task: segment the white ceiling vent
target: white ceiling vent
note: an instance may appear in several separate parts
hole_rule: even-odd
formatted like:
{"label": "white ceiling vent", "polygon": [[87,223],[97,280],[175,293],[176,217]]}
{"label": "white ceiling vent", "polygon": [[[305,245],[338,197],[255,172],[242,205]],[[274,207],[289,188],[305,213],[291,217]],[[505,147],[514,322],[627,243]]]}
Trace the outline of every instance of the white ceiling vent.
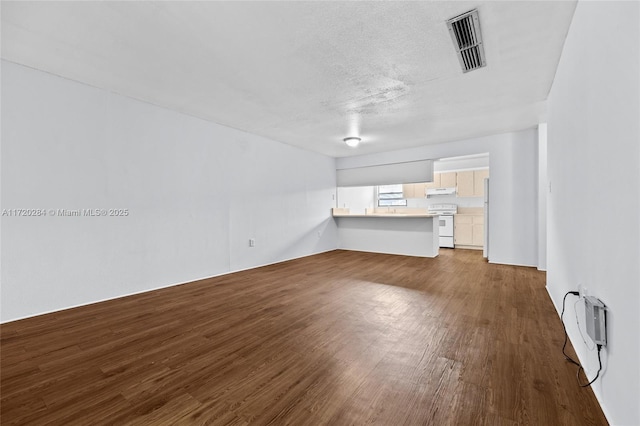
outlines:
{"label": "white ceiling vent", "polygon": [[486,63],[477,9],[465,13],[448,20],[447,25],[455,47],[456,47],[457,53],[463,72],[468,72],[478,68],[484,67]]}

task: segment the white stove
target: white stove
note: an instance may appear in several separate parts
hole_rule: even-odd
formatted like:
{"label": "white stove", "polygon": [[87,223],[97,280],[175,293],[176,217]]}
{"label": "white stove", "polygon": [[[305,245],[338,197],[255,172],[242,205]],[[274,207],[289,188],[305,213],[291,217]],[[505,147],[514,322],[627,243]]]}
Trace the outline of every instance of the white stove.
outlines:
{"label": "white stove", "polygon": [[454,216],[457,212],[457,205],[453,204],[434,204],[427,207],[430,214],[439,214],[439,247],[454,248]]}

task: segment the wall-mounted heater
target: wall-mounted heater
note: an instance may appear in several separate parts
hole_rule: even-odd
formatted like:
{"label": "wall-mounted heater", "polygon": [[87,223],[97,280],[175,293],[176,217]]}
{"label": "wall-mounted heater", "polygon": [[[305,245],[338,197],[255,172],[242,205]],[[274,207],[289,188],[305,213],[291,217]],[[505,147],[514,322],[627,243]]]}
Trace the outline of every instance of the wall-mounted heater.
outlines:
{"label": "wall-mounted heater", "polygon": [[595,344],[606,346],[606,306],[597,298],[589,296],[585,296],[584,300],[585,304],[586,328],[588,335]]}
{"label": "wall-mounted heater", "polygon": [[486,66],[485,56],[477,9],[475,9],[447,20],[447,25],[455,47],[463,72],[468,72]]}

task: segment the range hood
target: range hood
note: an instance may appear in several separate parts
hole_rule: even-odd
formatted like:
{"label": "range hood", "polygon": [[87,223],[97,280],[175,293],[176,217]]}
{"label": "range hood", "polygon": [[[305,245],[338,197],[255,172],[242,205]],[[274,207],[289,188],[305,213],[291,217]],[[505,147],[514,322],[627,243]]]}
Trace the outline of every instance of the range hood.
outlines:
{"label": "range hood", "polygon": [[455,186],[450,188],[440,188],[428,189],[426,193],[427,197],[431,196],[444,195],[452,195],[456,194],[456,190]]}

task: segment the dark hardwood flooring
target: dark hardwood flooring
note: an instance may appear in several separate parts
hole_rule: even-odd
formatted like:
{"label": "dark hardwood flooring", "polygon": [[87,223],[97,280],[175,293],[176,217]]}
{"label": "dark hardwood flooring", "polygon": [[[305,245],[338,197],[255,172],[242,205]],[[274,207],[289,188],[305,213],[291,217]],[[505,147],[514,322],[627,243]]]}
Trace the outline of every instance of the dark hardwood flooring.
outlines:
{"label": "dark hardwood flooring", "polygon": [[565,361],[561,353],[563,334],[560,321],[545,290],[545,275],[535,269],[487,264],[477,251],[445,250],[435,259],[337,251],[14,322],[1,325],[1,380],[0,421],[2,425],[200,424],[383,425],[601,425],[607,423],[591,390],[577,387],[574,367]]}

